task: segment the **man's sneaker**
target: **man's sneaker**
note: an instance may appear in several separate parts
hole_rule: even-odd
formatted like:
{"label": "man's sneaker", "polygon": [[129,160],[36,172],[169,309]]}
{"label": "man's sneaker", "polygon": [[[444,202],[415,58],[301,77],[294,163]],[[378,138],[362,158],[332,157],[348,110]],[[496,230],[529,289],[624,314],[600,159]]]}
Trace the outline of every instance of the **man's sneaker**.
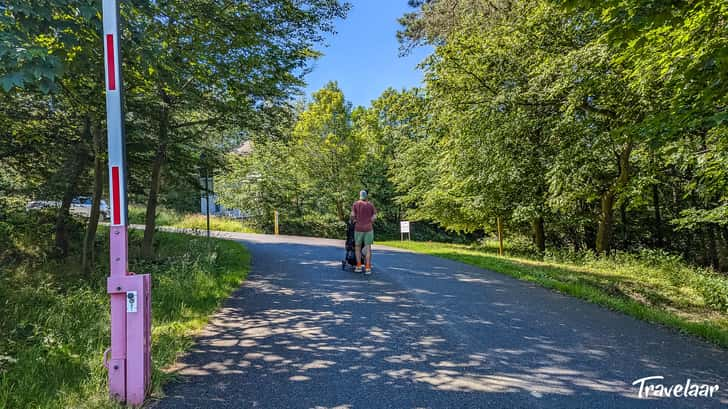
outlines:
{"label": "man's sneaker", "polygon": [[361,265],[357,265],[354,270],[354,272],[359,273],[363,272],[362,271],[362,267]]}
{"label": "man's sneaker", "polygon": [[370,266],[367,266],[365,270],[365,274],[368,275],[372,273],[372,270]]}

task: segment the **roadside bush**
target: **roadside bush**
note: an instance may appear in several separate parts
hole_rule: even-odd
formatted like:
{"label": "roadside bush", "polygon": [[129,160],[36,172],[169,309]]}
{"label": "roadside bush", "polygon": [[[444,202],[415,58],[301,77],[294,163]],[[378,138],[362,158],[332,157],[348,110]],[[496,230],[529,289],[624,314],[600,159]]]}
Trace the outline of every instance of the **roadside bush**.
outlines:
{"label": "roadside bush", "polygon": [[719,309],[728,314],[728,279],[724,276],[716,274],[705,275],[700,275],[698,281],[702,281],[699,286],[701,293],[705,300],[706,304],[716,309]]}
{"label": "roadside bush", "polygon": [[0,220],[0,260],[4,260],[10,257],[10,254],[14,251],[13,240],[12,236],[14,233],[14,229],[12,225],[6,221]]}
{"label": "roadside bush", "polygon": [[[336,217],[327,215],[308,215],[301,218],[295,218],[281,217],[279,221],[280,225],[280,233],[288,235],[296,235],[314,237],[320,237],[338,239],[345,239],[346,235],[346,223],[337,219]],[[271,223],[270,230],[266,229],[267,232],[272,232],[273,228]]]}
{"label": "roadside bush", "polygon": [[[532,258],[537,259],[541,257],[538,251],[530,238],[520,235],[507,236],[507,239],[503,242],[505,254],[513,256]],[[495,254],[497,254],[499,249],[499,242],[496,236],[491,236],[482,237],[473,248],[477,250],[484,251]]]}
{"label": "roadside bush", "polygon": [[[598,255],[590,250],[575,251],[568,248],[560,250],[548,249],[543,256],[539,254],[529,238],[524,236],[511,236],[504,243],[506,256],[544,262],[549,264],[564,265],[595,272],[599,275],[590,281],[590,285],[604,285],[605,289],[616,293],[627,289],[631,292],[638,291],[651,302],[658,304],[668,302],[680,305],[684,308],[706,308],[713,311],[728,312],[728,275],[687,263],[681,256],[659,249],[642,249],[634,252],[618,251],[608,255]],[[498,251],[498,241],[492,237],[486,237],[469,249],[496,255]]]}
{"label": "roadside bush", "polygon": [[684,261],[680,256],[662,250],[648,249],[643,249],[637,252],[618,252],[605,256],[599,256],[591,251],[572,252],[574,251],[552,252],[544,259],[548,261],[562,263],[603,271],[616,272],[626,277],[638,277],[645,286],[654,285],[658,283],[676,294],[676,298],[692,298],[692,303],[698,298],[702,298],[702,302],[706,308],[723,312],[728,312],[728,276],[709,269],[691,265]]}
{"label": "roadside bush", "polygon": [[[32,262],[48,258],[53,252],[57,209],[48,208],[29,211],[14,209],[4,214],[4,220],[0,219],[0,265],[8,265],[22,261]],[[68,231],[72,245],[71,251],[75,251],[82,241],[86,225],[85,220],[77,216],[71,216],[67,224]]]}
{"label": "roadside bush", "polygon": [[[413,221],[410,223],[411,239],[415,241],[427,241],[447,243],[456,243],[460,244],[471,243],[477,239],[479,235],[472,233],[460,233],[448,231],[436,225],[422,221]],[[377,240],[400,240],[400,226],[399,222],[386,224],[382,223],[382,225],[376,224],[375,228]]]}

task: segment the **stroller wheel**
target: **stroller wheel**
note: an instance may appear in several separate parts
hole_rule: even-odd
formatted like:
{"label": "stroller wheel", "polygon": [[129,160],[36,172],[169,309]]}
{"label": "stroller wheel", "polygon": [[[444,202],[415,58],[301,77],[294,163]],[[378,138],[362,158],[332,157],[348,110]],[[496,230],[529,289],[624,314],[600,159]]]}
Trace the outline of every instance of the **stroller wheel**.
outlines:
{"label": "stroller wheel", "polygon": [[347,264],[345,260],[342,260],[342,270],[345,271],[346,269],[346,264]]}

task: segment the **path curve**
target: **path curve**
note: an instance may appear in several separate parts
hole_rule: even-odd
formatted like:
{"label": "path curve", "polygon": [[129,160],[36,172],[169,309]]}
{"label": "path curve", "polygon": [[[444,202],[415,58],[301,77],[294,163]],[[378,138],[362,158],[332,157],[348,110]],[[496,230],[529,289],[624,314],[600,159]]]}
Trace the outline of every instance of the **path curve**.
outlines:
{"label": "path curve", "polygon": [[[449,260],[374,246],[374,274],[369,277],[340,270],[344,242],[334,240],[215,232],[215,236],[242,241],[252,253],[252,269],[245,283],[213,318],[192,349],[174,369],[180,380],[165,386],[166,397],[149,405],[155,408],[623,408],[666,408],[725,407],[728,403],[728,352],[699,340],[522,281]],[[639,399],[633,380],[664,375],[663,385],[692,383],[717,384],[721,389],[711,398]]]}

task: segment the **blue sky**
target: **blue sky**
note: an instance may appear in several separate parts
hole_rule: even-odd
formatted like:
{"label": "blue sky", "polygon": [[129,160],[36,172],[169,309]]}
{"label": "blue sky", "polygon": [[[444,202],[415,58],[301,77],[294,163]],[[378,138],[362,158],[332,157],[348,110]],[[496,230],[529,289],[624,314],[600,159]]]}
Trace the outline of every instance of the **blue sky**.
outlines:
{"label": "blue sky", "polygon": [[398,43],[396,37],[399,26],[397,19],[405,13],[412,10],[407,4],[407,0],[348,0],[353,6],[346,19],[336,22],[337,34],[328,36],[326,42],[327,47],[320,49],[325,55],[313,63],[313,72],[306,77],[307,85],[305,92],[309,100],[312,93],[321,88],[329,81],[337,81],[347,100],[351,101],[355,106],[360,105],[367,106],[390,86],[398,89],[421,85],[423,73],[415,67],[429,54],[430,49],[418,48],[406,57],[399,57]]}

